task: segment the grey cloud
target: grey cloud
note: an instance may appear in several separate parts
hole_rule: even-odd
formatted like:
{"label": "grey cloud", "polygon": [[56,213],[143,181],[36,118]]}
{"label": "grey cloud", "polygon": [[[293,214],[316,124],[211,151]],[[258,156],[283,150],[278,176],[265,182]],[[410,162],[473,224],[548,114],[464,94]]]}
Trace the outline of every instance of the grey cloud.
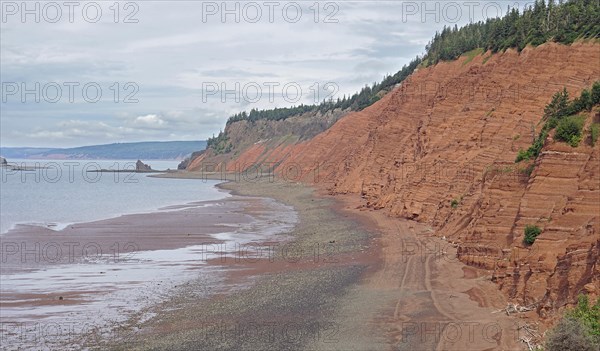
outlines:
{"label": "grey cloud", "polygon": [[201,83],[209,81],[235,86],[235,82],[297,82],[307,88],[314,83],[336,82],[340,89],[337,96],[352,94],[363,86],[379,80],[386,74],[393,74],[423,50],[423,44],[444,24],[412,22],[406,24],[399,20],[400,8],[396,2],[339,2],[338,23],[314,23],[308,8],[313,3],[303,3],[305,17],[296,24],[278,20],[270,24],[264,18],[257,23],[221,23],[216,17],[204,24],[201,20],[201,4],[197,2],[157,2],[139,2],[138,24],[113,23],[110,17],[103,18],[101,22],[93,24],[78,20],[74,23],[2,23],[1,64],[3,82],[97,81],[106,89],[113,83],[135,82],[140,89],[136,95],[140,102],[129,104],[112,102],[109,90],[96,105],[84,101],[49,103],[22,103],[12,100],[2,104],[1,137],[3,145],[18,146],[68,146],[119,141],[201,139],[208,137],[222,129],[226,120],[231,114],[252,108],[280,107],[313,102],[308,93],[297,103],[287,102],[280,97],[272,104],[265,97],[258,102],[221,100],[219,96],[203,101]]}

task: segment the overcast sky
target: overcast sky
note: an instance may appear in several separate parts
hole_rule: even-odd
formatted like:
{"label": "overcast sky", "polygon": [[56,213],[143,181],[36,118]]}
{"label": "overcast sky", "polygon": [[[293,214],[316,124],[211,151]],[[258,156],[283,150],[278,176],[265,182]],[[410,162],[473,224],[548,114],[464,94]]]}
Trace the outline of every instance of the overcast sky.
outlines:
{"label": "overcast sky", "polygon": [[28,2],[25,10],[20,2],[3,1],[0,45],[2,91],[1,114],[1,146],[47,146],[56,147],[149,140],[202,140],[220,131],[231,114],[245,110],[308,104],[330,96],[335,98],[354,93],[366,84],[381,80],[384,75],[394,73],[422,51],[433,34],[445,25],[466,24],[473,16],[476,20],[496,16],[514,1],[460,3],[460,7],[446,5],[450,2],[427,2],[429,12],[424,12],[424,2],[372,1],[316,2],[227,2],[228,15],[222,2],[178,1],[144,1],[115,3],[110,1],[64,3]]}

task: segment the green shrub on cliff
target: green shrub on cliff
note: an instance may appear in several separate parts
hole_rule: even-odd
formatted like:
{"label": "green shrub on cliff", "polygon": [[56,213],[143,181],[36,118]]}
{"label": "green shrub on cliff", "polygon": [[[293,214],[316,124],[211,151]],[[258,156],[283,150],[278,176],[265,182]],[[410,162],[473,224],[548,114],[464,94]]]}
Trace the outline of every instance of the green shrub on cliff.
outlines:
{"label": "green shrub on cliff", "polygon": [[232,145],[230,141],[228,136],[222,131],[217,135],[207,139],[207,149],[212,149],[216,154],[229,153],[232,149]]}
{"label": "green shrub on cliff", "polygon": [[568,318],[563,318],[558,323],[554,329],[547,334],[546,347],[545,351],[597,351],[598,349],[594,345],[591,337],[585,333],[583,324],[579,320]]}
{"label": "green shrub on cliff", "polygon": [[[560,141],[568,142],[571,146],[576,147],[582,139],[582,131],[585,120],[585,116],[572,116],[582,111],[590,110],[596,105],[600,103],[600,81],[596,81],[593,85],[591,91],[586,89],[582,90],[580,96],[572,101],[569,100],[569,94],[565,88],[554,94],[551,100],[544,109],[544,114],[542,120],[545,121],[543,126],[538,136],[527,150],[520,149],[516,157],[515,162],[520,162],[524,160],[536,159],[539,155],[544,145],[546,139],[550,131],[556,128],[555,138]],[[594,131],[590,128],[590,133],[592,137],[592,146],[595,141],[593,135]]]}
{"label": "green shrub on cliff", "polygon": [[576,113],[579,111],[589,111],[592,109],[593,105],[592,96],[589,90],[585,89],[581,92],[581,93],[580,97],[575,99],[571,105],[570,107],[572,111],[571,113]]}
{"label": "green shrub on cliff", "polygon": [[458,199],[454,198],[456,199],[452,199],[450,204],[451,206],[451,208],[456,209],[460,203],[461,199],[460,198]]}
{"label": "green shrub on cliff", "polygon": [[526,150],[520,149],[515,160],[516,163],[520,162],[524,160],[528,160],[530,159],[532,155],[529,152],[529,150]]}
{"label": "green shrub on cliff", "polygon": [[578,145],[581,140],[582,136],[583,125],[585,120],[585,116],[572,116],[565,118],[561,119],[556,128],[555,139],[561,141],[568,143],[573,147],[579,146]]}
{"label": "green shrub on cliff", "polygon": [[578,299],[578,303],[576,307],[566,312],[554,329],[548,332],[546,342],[546,349],[549,351],[594,351],[599,349],[600,345],[600,297],[594,306],[590,305],[588,296],[584,295],[580,295]]}
{"label": "green shrub on cliff", "polygon": [[578,298],[578,304],[574,309],[567,312],[568,317],[580,320],[584,325],[587,331],[591,335],[597,338],[600,338],[600,297],[595,305],[590,305],[588,296],[584,295],[580,295]]}
{"label": "green shrub on cliff", "polygon": [[525,236],[523,242],[528,245],[532,245],[535,241],[537,237],[541,232],[542,230],[538,227],[535,225],[526,225],[524,232]]}
{"label": "green shrub on cliff", "polygon": [[526,151],[521,149],[519,151],[515,162],[519,162],[525,160],[536,159],[544,145],[546,139],[548,135],[548,128],[546,124],[540,133],[533,143]]}

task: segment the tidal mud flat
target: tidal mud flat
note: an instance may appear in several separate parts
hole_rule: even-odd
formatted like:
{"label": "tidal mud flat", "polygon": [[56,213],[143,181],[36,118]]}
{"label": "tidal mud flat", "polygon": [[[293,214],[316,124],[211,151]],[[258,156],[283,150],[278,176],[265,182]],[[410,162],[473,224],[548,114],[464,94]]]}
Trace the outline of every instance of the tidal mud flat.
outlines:
{"label": "tidal mud flat", "polygon": [[259,181],[251,185],[242,183],[226,183],[219,186],[232,191],[233,196],[266,196],[295,209],[299,216],[297,224],[289,234],[293,241],[262,243],[270,248],[269,252],[234,260],[212,259],[210,263],[226,268],[225,284],[237,288],[218,293],[206,298],[197,298],[196,292],[213,288],[201,280],[192,280],[175,292],[170,299],[150,309],[155,317],[141,323],[132,320],[127,337],[115,342],[91,343],[89,347],[103,349],[252,350],[295,350],[305,347],[311,338],[315,338],[337,344],[338,329],[333,317],[338,297],[352,284],[357,282],[369,265],[370,258],[367,254],[368,232],[356,227],[354,221],[336,220],[337,214],[327,209],[332,206],[331,200],[314,198],[313,190],[305,186],[265,181]]}
{"label": "tidal mud flat", "polygon": [[49,350],[82,349],[91,340],[120,340],[126,337],[124,325],[134,320],[142,321],[154,316],[149,308],[171,298],[173,291],[181,289],[190,281],[203,281],[204,289],[193,291],[197,298],[237,288],[226,281],[226,270],[236,268],[211,263],[212,261],[225,262],[260,254],[267,242],[286,242],[289,238],[288,234],[298,219],[292,208],[265,197],[243,197],[234,195],[216,201],[203,201],[168,207],[148,213],[124,215],[119,217],[91,222],[71,224],[58,230],[36,225],[19,225],[1,236],[2,253],[0,301],[0,333],[3,350]]}
{"label": "tidal mud flat", "polygon": [[[225,281],[239,288],[198,298],[196,292],[212,288],[200,280],[191,280],[166,300],[150,309],[154,317],[143,321],[132,320],[126,325],[127,335],[119,340],[96,340],[88,344],[91,349],[137,350],[433,350],[522,350],[524,346],[519,319],[496,312],[506,306],[506,302],[489,278],[489,272],[468,267],[454,259],[457,251],[453,245],[434,236],[431,229],[416,222],[388,218],[384,213],[366,209],[357,195],[330,196],[326,193],[301,184],[264,179],[251,182],[231,182],[220,185],[237,195],[269,197],[294,208],[298,214],[298,223],[290,233],[293,241],[282,250],[275,248],[272,255],[224,262],[211,262],[229,268]],[[201,178],[200,174],[184,173],[175,176]]]}
{"label": "tidal mud flat", "polygon": [[[219,186],[233,195],[225,200],[171,207],[162,212],[127,216],[68,227],[60,231],[44,232],[50,229],[21,227],[2,238],[3,242],[21,240],[29,244],[43,236],[49,241],[70,240],[75,236],[94,239],[101,247],[130,241],[143,244],[144,250],[124,251],[121,256],[140,259],[118,265],[96,262],[93,271],[61,271],[61,263],[33,262],[23,265],[18,254],[11,254],[2,277],[37,273],[40,281],[29,279],[27,292],[2,288],[3,338],[28,346],[37,341],[37,349],[148,350],[522,350],[518,319],[494,312],[506,305],[486,272],[465,266],[456,260],[454,246],[434,236],[432,230],[416,222],[389,218],[383,212],[366,209],[357,195],[331,195],[309,186],[266,178],[251,182],[225,182]],[[89,254],[74,259],[85,267]],[[198,178],[199,174],[183,173],[174,176]],[[57,274],[45,276],[37,272],[47,272],[58,268]],[[157,279],[144,280],[144,272]],[[64,289],[70,284],[78,289]],[[48,288],[47,281],[57,282]],[[76,312],[79,306],[86,312]]]}

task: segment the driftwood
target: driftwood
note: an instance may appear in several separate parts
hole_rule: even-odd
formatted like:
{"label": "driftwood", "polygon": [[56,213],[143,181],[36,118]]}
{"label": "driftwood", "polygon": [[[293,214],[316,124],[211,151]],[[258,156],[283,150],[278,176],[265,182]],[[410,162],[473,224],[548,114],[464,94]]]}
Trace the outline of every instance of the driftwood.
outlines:
{"label": "driftwood", "polygon": [[496,313],[504,311],[508,316],[512,313],[521,313],[525,312],[532,311],[534,306],[538,303],[537,302],[526,306],[522,306],[517,304],[508,303],[507,306],[503,309],[498,310],[491,313]]}
{"label": "driftwood", "polygon": [[537,328],[535,328],[530,325],[526,323],[525,324],[517,328],[517,330],[523,330],[532,337],[537,338],[541,338],[540,334],[537,332]]}
{"label": "driftwood", "polygon": [[531,351],[537,349],[538,344],[534,343],[534,340],[540,340],[541,338],[540,334],[537,331],[537,329],[526,323],[525,324],[517,328],[517,330],[524,330],[527,335],[522,336],[520,339],[522,342],[526,343],[529,350]]}
{"label": "driftwood", "polygon": [[536,348],[532,345],[531,340],[531,338],[523,337],[522,336],[521,341],[522,341],[526,343],[529,351],[532,351]]}
{"label": "driftwood", "polygon": [[[541,335],[537,332],[537,328],[526,323],[517,328],[517,330],[523,330],[525,335],[521,336],[520,340],[525,343],[530,351],[536,350],[538,346],[535,341],[537,340],[541,340]],[[502,309],[493,312],[491,313],[505,312],[508,316],[512,313],[521,313],[525,312],[532,311],[539,301],[532,304],[524,306],[518,305],[519,304],[508,303],[506,307]]]}

